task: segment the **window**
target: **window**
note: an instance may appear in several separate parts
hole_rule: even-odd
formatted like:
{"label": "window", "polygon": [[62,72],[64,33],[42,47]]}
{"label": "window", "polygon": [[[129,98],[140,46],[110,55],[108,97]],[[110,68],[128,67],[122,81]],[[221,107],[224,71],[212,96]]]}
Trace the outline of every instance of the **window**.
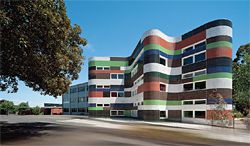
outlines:
{"label": "window", "polygon": [[197,62],[205,60],[205,52],[197,55],[195,55],[195,62]]}
{"label": "window", "polygon": [[117,92],[111,92],[111,97],[117,97]]}
{"label": "window", "polygon": [[204,82],[196,82],[195,85],[195,89],[205,89],[206,87],[206,81],[202,81]]}
{"label": "window", "polygon": [[103,88],[103,86],[101,85],[97,85],[96,88]]}
{"label": "window", "polygon": [[160,84],[160,91],[166,91],[166,85],[164,84]]}
{"label": "window", "polygon": [[193,89],[193,83],[189,83],[191,84],[185,84],[183,85],[184,91],[194,90]]}
{"label": "window", "polygon": [[184,111],[184,117],[189,118],[193,118],[193,111]]}
{"label": "window", "polygon": [[64,107],[63,112],[69,112],[69,108],[65,108]]}
{"label": "window", "polygon": [[109,89],[110,87],[110,85],[104,85],[103,88]]}
{"label": "window", "polygon": [[160,111],[160,118],[166,118],[166,111]]}
{"label": "window", "polygon": [[193,103],[193,101],[183,101],[183,105],[192,105]]}
{"label": "window", "polygon": [[118,92],[118,97],[124,97],[124,92]]}
{"label": "window", "polygon": [[114,116],[118,115],[117,114],[117,111],[111,111],[111,115]]}
{"label": "window", "polygon": [[183,53],[188,52],[192,50],[193,50],[193,46],[188,48],[187,48],[183,50]]}
{"label": "window", "polygon": [[124,111],[118,111],[118,115],[121,116],[125,115],[124,114]]}
{"label": "window", "polygon": [[85,112],[86,111],[85,108],[78,108],[78,112]]}
{"label": "window", "polygon": [[103,70],[110,70],[110,67],[104,67]]}
{"label": "window", "polygon": [[195,118],[205,118],[205,111],[195,111]]}
{"label": "window", "polygon": [[193,62],[193,56],[190,57],[186,58],[185,57],[183,64],[184,65],[192,64]]}
{"label": "window", "polygon": [[165,67],[166,63],[166,60],[164,58],[160,58],[160,64],[164,65]]}
{"label": "window", "polygon": [[110,87],[110,85],[96,85],[96,88],[99,89],[104,89],[102,88],[106,89],[109,89]]}
{"label": "window", "polygon": [[79,99],[79,102],[84,102],[84,97],[79,97],[78,101]]}
{"label": "window", "polygon": [[183,75],[183,79],[192,78],[193,77],[193,73],[191,73]]}
{"label": "window", "polygon": [[103,92],[103,97],[110,97],[110,92]]}
{"label": "window", "polygon": [[206,104],[206,100],[198,100],[194,102],[196,103],[194,104]]}
{"label": "window", "polygon": [[134,80],[134,85],[135,85],[141,81],[143,80],[143,76],[139,77],[135,82]]}
{"label": "window", "polygon": [[206,70],[202,70],[202,71],[195,72],[195,76],[197,76],[201,75],[206,74]]}
{"label": "window", "polygon": [[203,43],[200,43],[196,45],[195,44],[195,49],[202,48],[204,48],[205,51],[205,42],[201,42]]}
{"label": "window", "polygon": [[117,79],[117,74],[111,74],[111,79]]}
{"label": "window", "polygon": [[81,91],[85,91],[85,87],[84,86],[80,86],[78,89],[79,93]]}
{"label": "window", "polygon": [[122,74],[118,74],[118,79],[123,79],[124,77],[124,75]]}
{"label": "window", "polygon": [[104,105],[102,104],[97,104],[97,107],[102,107]]}
{"label": "window", "polygon": [[103,67],[96,67],[96,70],[103,70]]}
{"label": "window", "polygon": [[76,93],[77,92],[77,88],[71,88],[70,91],[70,93]]}
{"label": "window", "polygon": [[109,104],[104,104],[105,107],[109,107],[111,105]]}
{"label": "window", "polygon": [[71,112],[77,112],[77,108],[73,108],[72,107]]}
{"label": "window", "polygon": [[138,89],[134,90],[131,92],[131,96],[133,96],[137,95],[137,90]]}
{"label": "window", "polygon": [[131,71],[131,77],[133,77],[138,71],[138,63],[135,68]]}

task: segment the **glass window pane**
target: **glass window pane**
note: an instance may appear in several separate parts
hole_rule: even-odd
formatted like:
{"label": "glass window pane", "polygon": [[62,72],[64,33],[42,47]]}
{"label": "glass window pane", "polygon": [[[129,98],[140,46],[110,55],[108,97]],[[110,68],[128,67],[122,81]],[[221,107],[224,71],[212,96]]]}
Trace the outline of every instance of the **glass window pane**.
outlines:
{"label": "glass window pane", "polygon": [[110,70],[110,67],[104,67],[104,70]]}
{"label": "glass window pane", "polygon": [[192,105],[193,103],[193,101],[183,101],[183,104],[186,105]]}
{"label": "glass window pane", "polygon": [[186,65],[194,63],[193,62],[193,57],[191,56],[192,57],[185,58],[184,61],[183,65]]}
{"label": "glass window pane", "polygon": [[187,74],[183,75],[183,79],[192,78],[193,77],[193,73],[189,73],[191,74]]}
{"label": "glass window pane", "polygon": [[122,74],[118,74],[118,78],[121,79],[125,78],[124,77],[124,75]]}
{"label": "glass window pane", "polygon": [[186,48],[183,52],[183,53],[193,50],[193,45],[192,47]]}
{"label": "glass window pane", "polygon": [[117,115],[117,111],[111,111],[111,115]]}
{"label": "glass window pane", "polygon": [[193,111],[184,111],[184,117],[191,118],[193,118]]}
{"label": "glass window pane", "polygon": [[125,115],[124,114],[124,111],[118,111],[118,115],[121,116]]}
{"label": "glass window pane", "polygon": [[118,97],[124,97],[124,92],[118,92]]}
{"label": "glass window pane", "polygon": [[111,92],[111,97],[117,97],[117,92]]}
{"label": "glass window pane", "polygon": [[204,82],[196,82],[195,85],[195,89],[205,89],[206,87],[206,81],[202,81]]}
{"label": "glass window pane", "polygon": [[195,111],[195,118],[205,118],[205,111]]}
{"label": "glass window pane", "polygon": [[111,74],[111,79],[117,79],[117,74]]}
{"label": "glass window pane", "polygon": [[201,42],[203,43],[200,43],[196,45],[195,44],[195,49],[202,48],[205,50],[206,45],[205,47],[205,42]]}
{"label": "glass window pane", "polygon": [[206,70],[204,70],[202,71],[196,72],[195,75],[196,76],[202,75],[206,73]]}
{"label": "glass window pane", "polygon": [[199,101],[195,101],[195,104],[206,104],[206,100],[197,100]]}
{"label": "glass window pane", "polygon": [[193,83],[189,84],[184,84],[184,91],[194,90],[193,89]]}
{"label": "glass window pane", "polygon": [[97,67],[97,70],[103,70],[103,67]]}
{"label": "glass window pane", "polygon": [[166,64],[166,60],[162,58],[160,58],[160,64],[161,64],[165,66]]}
{"label": "glass window pane", "polygon": [[160,84],[160,91],[166,91],[166,85],[162,84]]}
{"label": "glass window pane", "polygon": [[166,111],[160,111],[160,117],[166,117]]}
{"label": "glass window pane", "polygon": [[197,55],[195,55],[195,62],[197,62],[205,60],[205,52]]}

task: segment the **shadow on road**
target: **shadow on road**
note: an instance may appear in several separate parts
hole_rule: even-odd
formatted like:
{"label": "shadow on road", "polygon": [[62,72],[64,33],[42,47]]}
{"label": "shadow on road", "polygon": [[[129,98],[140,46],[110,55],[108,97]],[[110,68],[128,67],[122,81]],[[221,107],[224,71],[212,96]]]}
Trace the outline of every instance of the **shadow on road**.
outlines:
{"label": "shadow on road", "polygon": [[0,126],[1,133],[0,134],[0,140],[1,144],[3,144],[10,141],[12,142],[18,140],[22,140],[27,139],[33,137],[39,137],[43,135],[46,135],[48,130],[55,130],[59,129],[59,126],[53,125],[50,123],[36,122],[32,122],[34,123],[1,123]]}

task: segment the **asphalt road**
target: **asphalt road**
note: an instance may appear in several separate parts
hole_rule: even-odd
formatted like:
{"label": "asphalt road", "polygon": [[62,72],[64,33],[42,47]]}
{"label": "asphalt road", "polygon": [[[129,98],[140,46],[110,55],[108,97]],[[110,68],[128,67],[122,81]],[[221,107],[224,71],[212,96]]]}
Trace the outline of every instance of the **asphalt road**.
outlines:
{"label": "asphalt road", "polygon": [[167,128],[156,126],[144,124],[115,124],[103,122],[98,122],[98,124],[94,125],[95,121],[87,120],[87,123],[79,123],[63,122],[72,119],[79,119],[79,117],[69,116],[1,116],[1,121],[6,121],[1,123],[1,146],[8,145],[21,145],[25,146],[42,145],[71,145],[69,146],[78,145],[95,145],[93,146],[102,145],[141,145],[145,146],[150,145],[169,145],[173,146],[182,145],[192,146],[201,145],[236,146],[245,145],[249,146],[249,144],[244,143],[240,143],[228,141],[209,139],[199,136],[199,134],[193,134],[182,132],[173,128]]}

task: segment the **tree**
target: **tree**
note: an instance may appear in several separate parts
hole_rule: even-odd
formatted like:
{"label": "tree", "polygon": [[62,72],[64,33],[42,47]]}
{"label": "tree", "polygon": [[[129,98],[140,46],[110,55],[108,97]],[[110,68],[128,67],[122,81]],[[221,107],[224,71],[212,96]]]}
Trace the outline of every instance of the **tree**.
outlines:
{"label": "tree", "polygon": [[14,103],[10,101],[5,100],[4,102],[0,103],[0,108],[1,110],[5,110],[8,112],[6,113],[13,112],[14,108]]}
{"label": "tree", "polygon": [[21,102],[17,107],[18,114],[22,114],[22,112],[30,108],[28,102]]}
{"label": "tree", "polygon": [[37,107],[32,108],[32,113],[35,115],[39,115],[41,112],[41,108],[39,106],[35,106]]}
{"label": "tree", "polygon": [[236,109],[236,110],[240,111],[245,117],[249,112],[250,106],[250,43],[240,47],[237,52],[236,57],[234,60],[233,65],[233,97]]}
{"label": "tree", "polygon": [[29,0],[16,0],[12,1],[8,0],[1,0],[0,21],[0,40],[1,44],[0,55],[0,91],[17,92],[18,88],[18,81],[24,81],[25,85],[31,88],[35,91],[39,91],[44,95],[50,95],[55,97],[63,94],[67,91],[72,80],[78,79],[78,73],[80,72],[83,59],[81,46],[86,45],[86,40],[80,36],[81,32],[81,28],[77,25],[71,26],[70,21],[66,14],[66,8],[63,0],[41,0],[37,1]]}

